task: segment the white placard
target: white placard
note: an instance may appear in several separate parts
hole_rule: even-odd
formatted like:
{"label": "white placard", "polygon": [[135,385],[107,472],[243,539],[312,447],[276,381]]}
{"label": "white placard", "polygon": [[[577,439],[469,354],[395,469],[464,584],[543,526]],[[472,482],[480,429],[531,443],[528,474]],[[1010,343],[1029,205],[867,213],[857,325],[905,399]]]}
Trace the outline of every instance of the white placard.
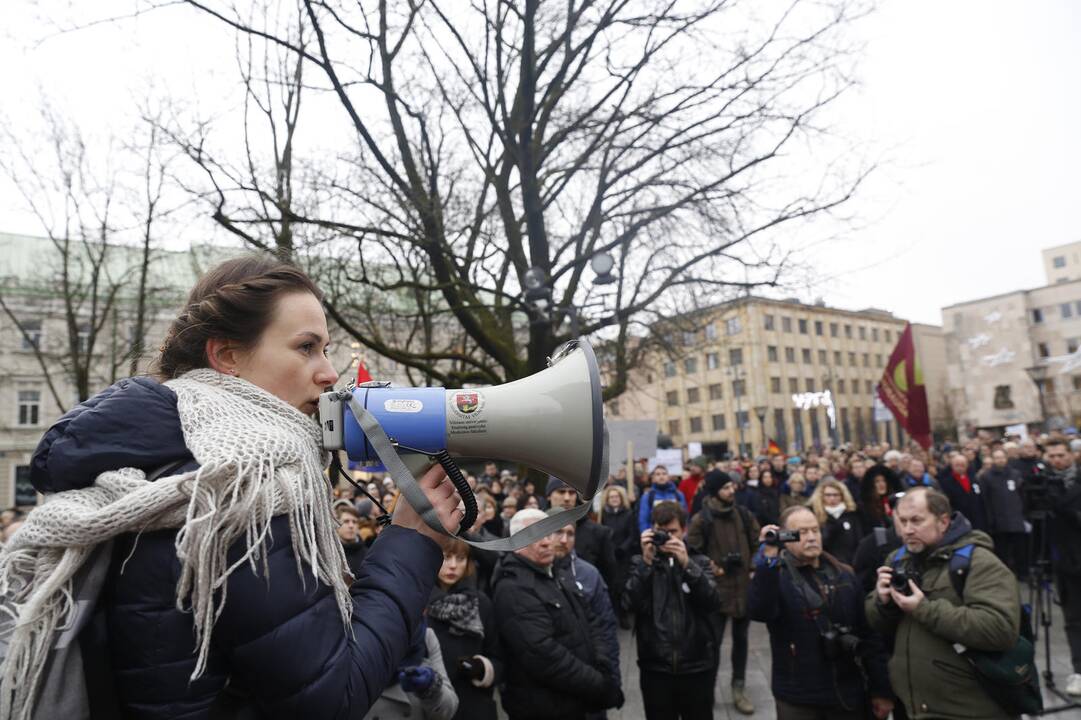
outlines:
{"label": "white placard", "polygon": [[893,417],[891,412],[887,406],[881,400],[877,393],[877,387],[873,400],[874,422],[881,423],[892,421]]}
{"label": "white placard", "polygon": [[692,459],[699,456],[703,454],[702,445],[700,442],[689,442],[687,445],[688,457]]}
{"label": "white placard", "polygon": [[677,482],[682,475],[683,471],[683,451],[680,447],[671,449],[658,449],[655,455],[650,459],[649,466],[651,472],[656,466],[664,466]]}
{"label": "white placard", "polygon": [[1027,440],[1029,436],[1027,424],[1021,423],[1018,424],[1006,426],[1005,431],[1005,435],[1017,435],[1021,441]]}

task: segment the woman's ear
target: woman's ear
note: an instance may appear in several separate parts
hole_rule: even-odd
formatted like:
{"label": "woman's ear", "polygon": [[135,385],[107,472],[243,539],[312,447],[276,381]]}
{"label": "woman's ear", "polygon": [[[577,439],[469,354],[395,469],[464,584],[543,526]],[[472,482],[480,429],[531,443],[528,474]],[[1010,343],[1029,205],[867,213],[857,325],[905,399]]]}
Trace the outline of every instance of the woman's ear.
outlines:
{"label": "woman's ear", "polygon": [[205,352],[209,364],[212,369],[224,374],[236,376],[239,372],[240,354],[235,345],[229,341],[216,338],[209,338],[206,342]]}

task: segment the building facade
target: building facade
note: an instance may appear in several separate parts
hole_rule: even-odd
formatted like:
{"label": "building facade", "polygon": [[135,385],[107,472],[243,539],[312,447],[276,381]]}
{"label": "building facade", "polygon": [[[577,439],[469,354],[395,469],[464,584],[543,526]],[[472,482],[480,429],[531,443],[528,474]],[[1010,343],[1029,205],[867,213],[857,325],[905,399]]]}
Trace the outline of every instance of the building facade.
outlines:
{"label": "building facade", "polygon": [[[621,417],[654,418],[675,446],[701,442],[704,452],[718,458],[739,448],[747,455],[760,451],[772,439],[789,452],[850,442],[862,444],[879,438],[896,442],[901,438],[896,422],[874,423],[873,405],[875,387],[906,323],[886,311],[868,310],[855,312],[794,301],[746,297],[700,312],[693,321],[694,329],[666,339],[672,352],[638,371],[628,391],[610,409]],[[944,393],[944,350],[941,333],[935,326],[916,326],[917,349],[929,391],[933,418],[945,403],[931,400],[932,386]]]}
{"label": "building facade", "polygon": [[1072,358],[1081,346],[1081,242],[1043,250],[1047,286],[959,303],[942,309],[946,336],[948,392],[961,429],[969,434],[981,429],[1000,431],[1010,425],[1024,424],[1040,430],[1045,420],[1052,429],[1081,425],[1081,359]]}

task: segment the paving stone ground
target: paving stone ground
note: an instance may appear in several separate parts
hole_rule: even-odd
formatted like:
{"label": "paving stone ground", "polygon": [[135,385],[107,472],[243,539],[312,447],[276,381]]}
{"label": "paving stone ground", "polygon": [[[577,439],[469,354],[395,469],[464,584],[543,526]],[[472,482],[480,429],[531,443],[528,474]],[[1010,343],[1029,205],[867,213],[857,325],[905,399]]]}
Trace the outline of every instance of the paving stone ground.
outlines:
{"label": "paving stone ground", "polygon": [[[776,717],[773,699],[769,688],[770,668],[770,652],[766,627],[760,623],[751,623],[749,660],[746,675],[746,691],[756,708],[756,712],[752,717],[758,720],[769,720]],[[622,676],[626,701],[623,709],[607,712],[608,720],[641,720],[645,717],[640,694],[635,641],[631,631],[620,630]],[[1065,637],[1061,607],[1053,605],[1051,633],[1051,665],[1056,686],[1062,690],[1070,673],[1070,659]],[[717,684],[716,703],[714,709],[714,720],[733,720],[748,718],[734,709],[731,703],[730,690],[731,673],[729,664],[730,636],[726,634]],[[1045,716],[1063,720],[1081,720],[1081,708],[1074,708]],[[1050,694],[1041,678],[1046,708],[1063,706],[1063,700]],[[1045,670],[1044,655],[1044,640],[1041,634],[1039,640],[1037,660],[1041,673]],[[1029,602],[1029,590],[1025,586],[1022,597],[1025,602]]]}

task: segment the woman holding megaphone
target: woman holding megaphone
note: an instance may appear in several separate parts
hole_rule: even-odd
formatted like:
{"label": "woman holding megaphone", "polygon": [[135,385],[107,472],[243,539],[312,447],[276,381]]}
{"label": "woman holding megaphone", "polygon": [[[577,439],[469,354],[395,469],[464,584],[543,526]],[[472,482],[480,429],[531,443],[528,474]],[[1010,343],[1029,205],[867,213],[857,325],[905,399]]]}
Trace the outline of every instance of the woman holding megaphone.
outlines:
{"label": "woman holding megaphone", "polygon": [[[66,414],[45,434],[32,460],[32,480],[45,499],[0,554],[0,609],[15,620],[0,632],[8,646],[0,674],[0,717],[275,717],[360,717],[390,681],[415,634],[443,559],[438,536],[405,501],[397,503],[392,524],[381,533],[355,579],[351,576],[337,535],[319,428],[313,418],[319,396],[339,379],[326,356],[330,338],[318,288],[293,265],[246,255],[217,265],[198,282],[162,344],[157,376],[124,379]],[[458,495],[437,464],[419,482],[443,526],[454,533],[462,517]]]}

